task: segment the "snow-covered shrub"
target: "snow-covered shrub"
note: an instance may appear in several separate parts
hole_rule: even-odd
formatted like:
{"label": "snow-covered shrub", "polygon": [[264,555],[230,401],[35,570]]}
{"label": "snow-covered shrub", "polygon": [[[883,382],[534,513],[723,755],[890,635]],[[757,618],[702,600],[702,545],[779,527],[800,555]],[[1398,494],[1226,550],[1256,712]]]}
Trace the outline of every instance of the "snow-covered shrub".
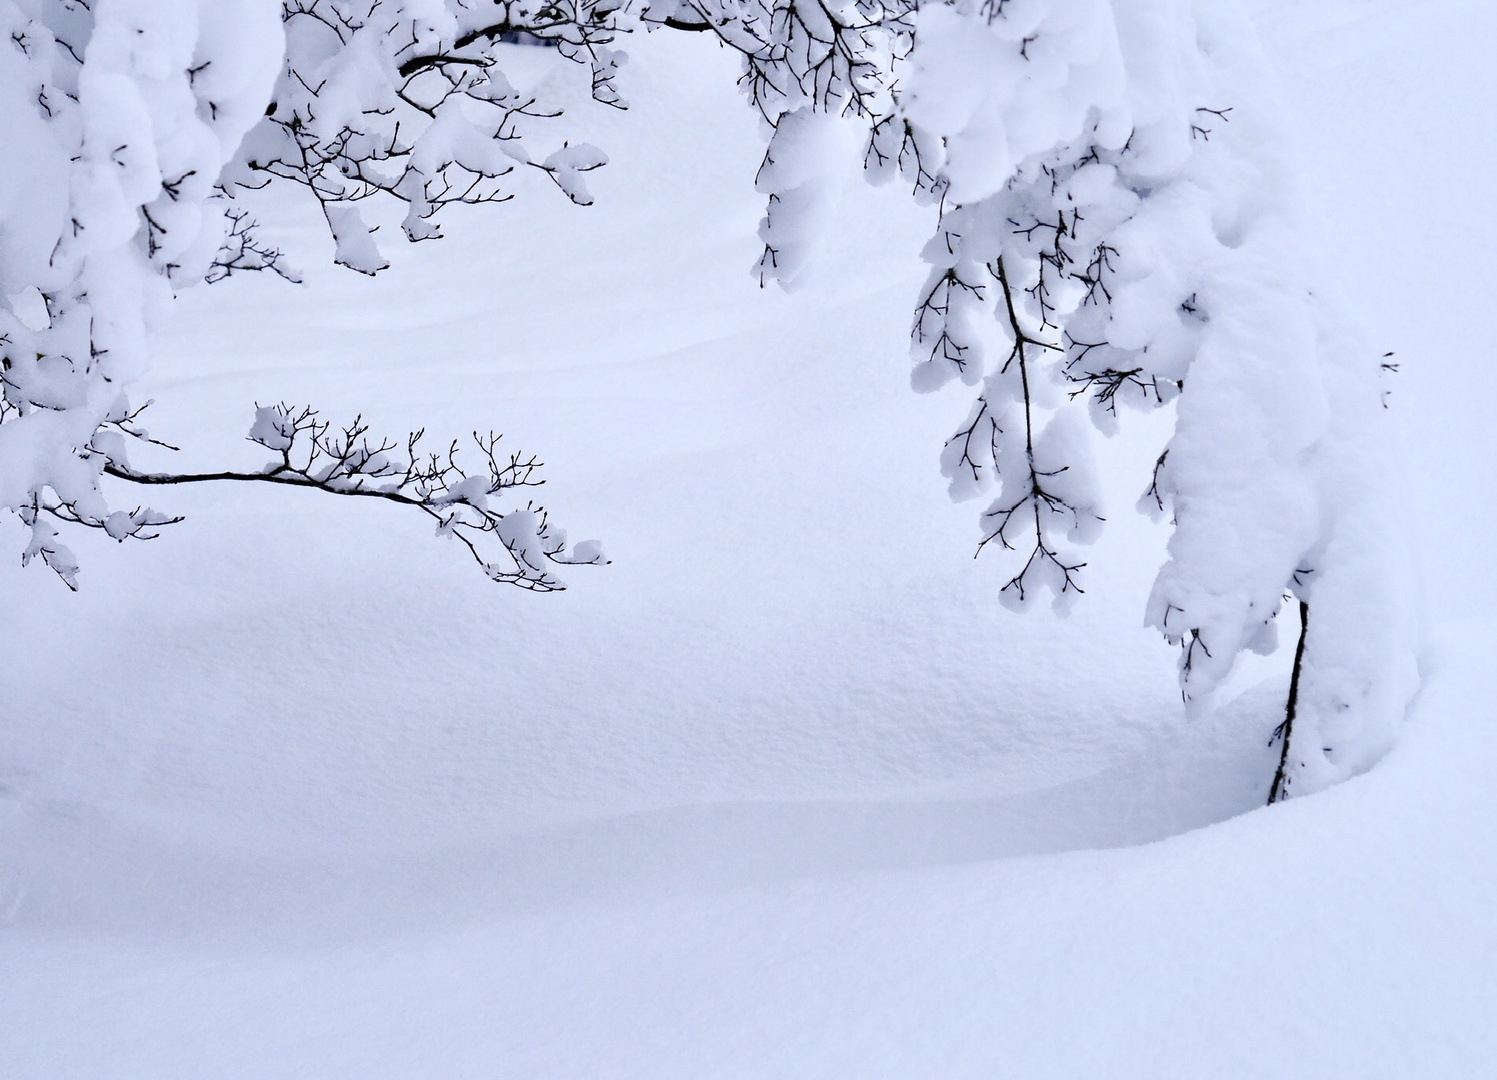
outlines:
{"label": "snow-covered shrub", "polygon": [[[1175,433],[1159,459],[1139,506],[1175,527],[1145,618],[1179,649],[1181,692],[1193,706],[1210,700],[1243,650],[1272,651],[1284,602],[1316,615],[1296,666],[1298,728],[1286,775],[1317,786],[1364,769],[1385,750],[1417,680],[1380,477],[1378,360],[1317,295],[1313,257],[1303,244],[1283,107],[1251,24],[1235,0],[870,0],[833,6],[796,0],[679,0],[670,23],[711,31],[744,54],[744,88],[773,128],[759,182],[769,198],[759,275],[793,287],[815,245],[836,151],[857,130],[871,180],[903,179],[917,199],[936,203],[940,221],[923,254],[931,269],[912,319],[913,385],[926,391],[957,381],[975,390],[971,407],[941,456],[954,498],[983,498],[981,549],[1006,552],[1014,570],[999,599],[1021,611],[1047,591],[1062,611],[1082,592],[1080,545],[1098,537],[1103,521],[1082,413],[1111,435],[1121,406],[1175,409]],[[1006,346],[984,356],[994,318]]]}

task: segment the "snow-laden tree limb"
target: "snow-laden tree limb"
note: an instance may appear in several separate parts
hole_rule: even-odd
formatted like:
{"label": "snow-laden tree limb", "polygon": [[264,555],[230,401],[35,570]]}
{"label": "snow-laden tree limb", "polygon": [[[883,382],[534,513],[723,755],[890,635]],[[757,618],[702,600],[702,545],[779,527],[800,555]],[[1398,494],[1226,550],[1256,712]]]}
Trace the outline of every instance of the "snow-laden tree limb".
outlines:
{"label": "snow-laden tree limb", "polygon": [[[900,175],[918,199],[936,202],[940,221],[923,254],[931,268],[912,320],[913,384],[922,391],[957,382],[975,389],[973,404],[940,458],[955,498],[985,497],[979,551],[1001,551],[1014,568],[999,598],[1023,609],[1046,587],[1063,610],[1081,591],[1084,562],[1065,545],[1094,540],[1103,518],[1091,476],[1091,444],[1071,418],[1083,408],[1103,435],[1116,431],[1121,406],[1175,409],[1176,432],[1159,457],[1140,508],[1169,518],[1175,533],[1148,605],[1147,620],[1180,649],[1181,691],[1194,708],[1210,701],[1243,650],[1271,651],[1284,601],[1314,606],[1316,618],[1295,659],[1296,749],[1274,794],[1298,774],[1311,788],[1364,768],[1386,748],[1415,684],[1407,595],[1394,564],[1387,504],[1374,484],[1382,459],[1376,360],[1316,289],[1315,259],[1304,243],[1284,106],[1249,19],[1232,0],[965,0],[936,4],[827,6],[791,0],[715,4],[687,0],[678,6],[742,52],[749,96],[774,128],[759,181],[769,200],[759,278],[794,286],[803,276],[834,197],[831,156],[858,131],[871,180]],[[985,357],[992,321],[1009,346],[1001,357]]]}
{"label": "snow-laden tree limb", "polygon": [[[499,453],[499,435],[474,432],[471,439],[482,460],[482,470],[470,474],[460,463],[456,440],[439,452],[422,452],[423,430],[408,434],[403,441],[369,439],[369,427],[360,417],[338,429],[310,408],[279,405],[258,408],[248,439],[277,455],[264,469],[255,472],[141,473],[114,459],[103,466],[106,475],[141,485],[170,485],[224,481],[266,483],[313,489],[336,495],[379,499],[418,510],[435,521],[437,535],[452,537],[465,548],[490,579],[539,592],[560,591],[565,585],[550,573],[550,564],[595,565],[605,562],[598,542],[585,541],[568,548],[566,532],[551,526],[545,509],[528,500],[523,506],[505,507],[496,504],[505,493],[545,483],[537,474],[542,464],[532,456]],[[491,541],[507,558],[499,563],[485,551]],[[120,540],[107,521],[100,526]]]}
{"label": "snow-laden tree limb", "polygon": [[71,585],[78,567],[56,524],[97,524],[116,537],[147,535],[172,517],[143,507],[122,517],[107,505],[98,479],[131,411],[126,389],[148,364],[147,335],[176,289],[200,280],[210,271],[228,228],[224,210],[214,198],[216,178],[260,116],[285,48],[278,8],[264,0],[0,0],[0,140],[8,150],[0,187],[0,505],[16,511],[32,533],[23,559],[40,557]]}
{"label": "snow-laden tree limb", "polygon": [[607,106],[626,107],[615,80],[626,55],[610,47],[620,28],[620,0],[563,0],[538,6],[482,0],[285,0],[286,50],[273,98],[230,169],[220,178],[227,194],[278,180],[300,184],[318,203],[337,246],[337,262],[370,275],[389,265],[363,219],[360,204],[375,197],[405,204],[403,231],[411,242],[440,236],[439,213],[449,205],[505,202],[514,197],[513,173],[530,170],[548,175],[571,202],[591,204],[584,174],[606,164],[607,156],[591,145],[552,138],[563,111],[509,82],[497,58],[496,46],[522,33],[535,42],[554,46],[558,56],[590,67],[593,99]]}

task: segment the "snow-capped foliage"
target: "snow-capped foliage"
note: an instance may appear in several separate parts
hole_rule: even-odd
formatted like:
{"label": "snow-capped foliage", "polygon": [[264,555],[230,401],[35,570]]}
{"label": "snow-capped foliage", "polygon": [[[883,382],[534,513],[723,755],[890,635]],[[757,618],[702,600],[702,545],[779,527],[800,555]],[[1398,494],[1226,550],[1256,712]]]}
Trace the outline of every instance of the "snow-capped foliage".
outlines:
{"label": "snow-capped foliage", "polygon": [[523,35],[591,68],[594,100],[624,108],[614,77],[627,56],[611,48],[621,0],[585,0],[536,6],[487,0],[285,0],[286,53],[272,101],[223,180],[227,188],[260,186],[276,177],[304,185],[319,203],[337,245],[337,262],[371,275],[387,265],[357,205],[377,195],[405,203],[404,233],[412,241],[440,236],[436,217],[446,204],[506,201],[513,196],[504,179],[520,167],[545,171],[572,202],[591,203],[583,174],[606,164],[606,156],[595,147],[550,138],[560,110],[513,86],[497,61],[495,45]]}
{"label": "snow-capped foliage", "polygon": [[[709,4],[685,0],[672,19],[704,24],[745,54],[745,87],[774,130],[758,184],[769,197],[759,275],[793,286],[816,242],[817,208],[831,201],[828,155],[860,125],[871,179],[900,175],[919,199],[939,202],[939,225],[923,254],[931,269],[913,319],[914,386],[927,391],[958,380],[978,393],[941,459],[954,498],[984,497],[980,549],[1007,551],[1014,570],[1000,600],[1022,611],[1047,589],[1062,611],[1081,593],[1084,562],[1073,546],[1096,538],[1103,518],[1086,436],[1072,417],[1084,408],[1105,435],[1116,431],[1119,405],[1175,408],[1176,428],[1139,505],[1173,522],[1170,557],[1157,579],[1145,618],[1181,649],[1180,680],[1187,701],[1208,701],[1244,649],[1270,652],[1285,599],[1307,600],[1314,611],[1291,771],[1320,783],[1360,770],[1384,750],[1416,682],[1377,492],[1352,474],[1378,472],[1376,361],[1315,295],[1311,256],[1302,245],[1282,104],[1275,100],[1273,72],[1238,4],[1221,0],[958,0],[946,4],[864,3],[829,9],[801,2]],[[996,327],[1001,348],[985,356]]]}
{"label": "snow-capped foliage", "polygon": [[72,586],[77,562],[58,536],[57,522],[89,524],[116,538],[145,535],[168,518],[145,509],[121,518],[105,502],[98,479],[106,460],[124,461],[124,434],[132,430],[126,387],[147,364],[147,333],[175,289],[207,275],[227,230],[224,209],[211,198],[218,173],[260,115],[283,49],[277,9],[265,0],[116,0],[90,5],[78,0],[3,0],[0,4],[0,139],[7,148],[7,164],[0,174],[0,379],[0,505],[18,512],[32,534],[22,560],[40,557]]}

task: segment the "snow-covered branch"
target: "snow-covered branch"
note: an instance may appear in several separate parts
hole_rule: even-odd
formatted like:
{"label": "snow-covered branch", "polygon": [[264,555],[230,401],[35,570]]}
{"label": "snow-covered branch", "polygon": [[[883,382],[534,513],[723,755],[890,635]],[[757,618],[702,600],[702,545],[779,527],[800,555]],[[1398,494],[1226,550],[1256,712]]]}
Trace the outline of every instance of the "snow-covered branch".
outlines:
{"label": "snow-covered branch", "polygon": [[[0,505],[17,513],[31,534],[22,560],[38,557],[74,586],[78,564],[60,537],[58,525],[99,528],[118,539],[150,536],[173,516],[146,508],[112,511],[99,488],[100,473],[133,418],[126,390],[148,363],[147,337],[176,290],[229,267],[216,259],[231,226],[224,201],[215,197],[217,176],[261,115],[284,50],[279,9],[263,0],[129,2],[125,0],[0,0],[0,138],[7,148],[0,186]],[[258,249],[250,244],[230,261],[245,269]]]}
{"label": "snow-covered branch", "polygon": [[[568,546],[566,532],[551,525],[545,509],[527,500],[524,506],[503,508],[495,503],[508,492],[541,486],[538,459],[517,453],[501,454],[498,435],[472,433],[482,468],[470,473],[459,461],[459,446],[456,440],[438,452],[422,452],[423,430],[410,433],[402,440],[370,439],[368,426],[361,418],[337,428],[310,408],[279,405],[258,408],[248,439],[277,455],[264,469],[255,472],[141,473],[116,460],[105,465],[104,474],[140,485],[169,485],[223,481],[256,482],[310,488],[335,495],[374,498],[417,509],[435,521],[438,535],[457,539],[491,580],[541,592],[558,591],[566,586],[549,571],[552,564],[600,564],[606,562],[596,540]],[[485,551],[491,544],[504,552],[505,563]]]}
{"label": "snow-covered branch", "polygon": [[337,246],[337,262],[369,275],[387,266],[358,205],[376,196],[405,205],[404,233],[411,242],[440,236],[439,213],[449,205],[505,202],[513,198],[516,168],[546,172],[568,198],[584,206],[592,201],[582,175],[607,163],[606,155],[590,145],[568,141],[542,149],[563,110],[510,83],[497,52],[521,35],[555,47],[558,56],[590,66],[593,99],[612,108],[626,106],[615,81],[624,56],[610,47],[621,27],[619,0],[565,0],[536,7],[480,2],[423,3],[416,0],[286,0],[284,11],[286,46],[283,69],[264,119],[250,134],[235,164],[220,180],[228,194],[277,180],[298,183],[316,199]]}
{"label": "snow-covered branch", "polygon": [[[915,388],[930,391],[957,380],[977,393],[940,461],[957,499],[996,491],[982,512],[979,551],[1004,551],[1014,568],[1000,599],[1023,608],[1047,585],[1062,609],[1077,595],[1082,562],[1057,541],[1090,542],[1103,522],[1088,439],[1074,419],[1082,408],[1105,436],[1117,431],[1122,406],[1175,409],[1176,431],[1153,470],[1141,508],[1169,518],[1175,533],[1148,605],[1147,620],[1180,649],[1179,676],[1186,702],[1208,702],[1244,650],[1271,651],[1284,598],[1316,605],[1316,633],[1297,650],[1295,691],[1300,720],[1343,735],[1298,737],[1324,749],[1290,765],[1317,780],[1346,775],[1380,753],[1416,681],[1406,641],[1397,629],[1368,635],[1343,616],[1332,639],[1331,613],[1361,610],[1376,596],[1400,625],[1399,590],[1375,556],[1377,494],[1356,475],[1356,456],[1376,457],[1368,401],[1381,405],[1375,365],[1316,298],[1299,222],[1285,119],[1271,70],[1239,5],[1208,0],[965,0],[917,8],[849,6],[835,19],[818,3],[784,0],[772,5],[683,3],[745,55],[744,80],[752,100],[774,127],[759,181],[769,199],[758,276],[793,286],[804,274],[835,196],[827,156],[860,124],[870,179],[901,174],[917,197],[939,205],[937,228],[923,254],[932,269],[917,301],[911,333]],[[860,18],[882,36],[883,50],[841,51]],[[1010,351],[992,364],[982,355],[995,318]]]}

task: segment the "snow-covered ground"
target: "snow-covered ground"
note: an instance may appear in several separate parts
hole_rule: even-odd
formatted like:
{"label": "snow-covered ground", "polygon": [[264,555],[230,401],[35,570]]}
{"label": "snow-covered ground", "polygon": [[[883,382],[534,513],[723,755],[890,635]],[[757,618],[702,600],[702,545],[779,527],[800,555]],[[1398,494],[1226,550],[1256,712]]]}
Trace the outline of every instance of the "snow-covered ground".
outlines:
{"label": "snow-covered ground", "polygon": [[[1491,169],[1481,134],[1497,83],[1487,57],[1497,15],[1483,0],[1257,0],[1260,23],[1301,111],[1305,177],[1324,259],[1368,340],[1403,363],[1390,400],[1404,420],[1431,627],[1423,689],[1400,745],[1379,768],[1336,789],[1263,811],[1286,657],[1253,666],[1216,717],[1188,722],[1179,705],[1170,650],[1138,624],[1164,536],[1118,501],[1083,603],[1068,621],[998,608],[999,568],[971,557],[974,513],[945,499],[934,458],[963,401],[909,392],[903,339],[929,221],[894,192],[853,184],[818,276],[791,296],[755,287],[758,132],[732,87],[733,60],[698,41],[661,35],[631,47],[630,113],[596,121],[614,162],[591,183],[599,205],[580,211],[542,189],[415,249],[391,245],[396,266],[374,281],[332,268],[312,226],[281,238],[302,256],[310,287],[240,279],[186,296],[149,382],[155,434],[183,446],[183,466],[252,465],[249,403],[287,400],[440,436],[493,427],[548,462],[547,505],[573,535],[602,538],[613,565],[570,571],[568,593],[542,597],[496,587],[397,509],[280,490],[171,489],[155,501],[190,518],[153,545],[84,547],[83,592],[71,597],[46,572],[0,569],[0,608],[30,612],[28,637],[6,641],[0,699],[0,1077],[505,1077],[1480,1076],[1497,1068],[1497,737],[1491,732],[1497,579],[1487,565],[1495,492],[1483,389]],[[1110,464],[1109,491],[1137,491],[1165,431],[1137,416]]]}

